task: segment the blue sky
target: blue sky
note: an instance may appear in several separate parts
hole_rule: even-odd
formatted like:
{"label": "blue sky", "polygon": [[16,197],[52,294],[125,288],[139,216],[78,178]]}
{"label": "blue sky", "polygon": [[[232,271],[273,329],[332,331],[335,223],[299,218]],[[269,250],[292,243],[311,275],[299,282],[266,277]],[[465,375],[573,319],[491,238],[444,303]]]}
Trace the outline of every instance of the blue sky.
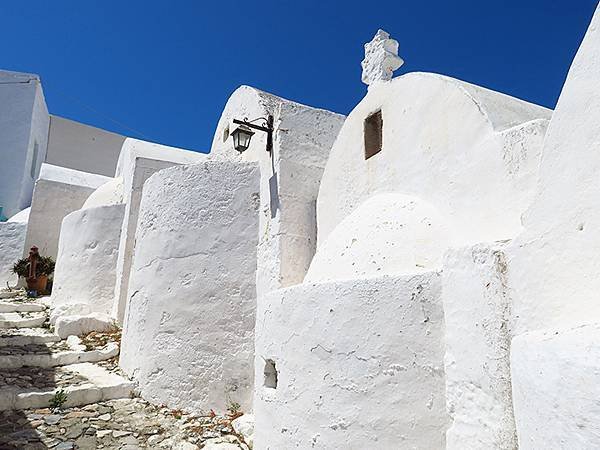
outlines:
{"label": "blue sky", "polygon": [[442,73],[550,107],[554,107],[569,66],[593,14],[597,0],[434,0],[326,1],[280,0],[276,1],[126,0],[32,0],[3,2],[0,8],[0,68],[40,74],[50,112],[128,135],[170,145],[208,152],[215,124],[230,93],[243,83],[307,104],[347,114],[367,91],[359,79],[363,47],[380,26],[398,40],[405,64],[397,73],[424,71]]}

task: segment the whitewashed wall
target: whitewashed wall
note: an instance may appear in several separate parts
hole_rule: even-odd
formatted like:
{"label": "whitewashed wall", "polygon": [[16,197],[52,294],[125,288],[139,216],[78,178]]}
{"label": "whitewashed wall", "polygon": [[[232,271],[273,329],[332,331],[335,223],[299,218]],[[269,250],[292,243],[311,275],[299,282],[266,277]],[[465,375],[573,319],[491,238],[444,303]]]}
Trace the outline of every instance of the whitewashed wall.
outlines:
{"label": "whitewashed wall", "polygon": [[539,184],[535,200],[523,218],[525,230],[515,243],[511,252],[510,281],[515,296],[515,333],[555,326],[560,326],[600,320],[600,303],[597,298],[600,287],[600,236],[597,231],[600,227],[600,128],[597,118],[600,114],[600,15],[598,9],[571,67],[548,129],[540,169]]}
{"label": "whitewashed wall", "polygon": [[16,285],[18,278],[11,270],[15,262],[23,256],[23,250],[27,227],[27,223],[11,222],[0,222],[0,289],[5,288],[7,281],[11,287]]}
{"label": "whitewashed wall", "polygon": [[41,255],[56,258],[58,251],[58,242],[63,218],[68,214],[81,208],[89,196],[101,185],[109,181],[108,177],[68,169],[43,163],[39,179],[36,182],[27,230],[27,235],[23,254],[27,255],[30,247],[37,246]]}
{"label": "whitewashed wall", "polygon": [[[233,93],[226,104],[216,129],[211,149],[211,158],[239,161],[257,161],[261,169],[261,205],[257,284],[259,296],[272,290],[302,282],[316,249],[315,205],[321,177],[332,145],[344,121],[344,116],[326,110],[314,108],[280,98],[247,86],[242,86]],[[274,115],[274,148],[272,157],[265,150],[266,134],[258,131],[252,138],[250,149],[240,155],[233,147],[231,133],[236,128],[231,119],[252,119]]]}
{"label": "whitewashed wall", "polygon": [[[30,205],[34,183],[46,154],[49,117],[38,75],[4,71],[0,71],[0,156],[3,162],[0,166],[0,205],[3,209],[3,215],[8,218]],[[34,160],[34,150],[37,142],[37,156]]]}
{"label": "whitewashed wall", "polygon": [[117,262],[115,292],[115,302],[112,314],[118,321],[122,323],[126,307],[130,273],[131,269],[137,222],[144,183],[151,175],[160,170],[179,164],[188,164],[200,162],[207,158],[206,154],[199,153],[139,140],[128,138],[124,143],[119,158],[116,171],[116,177],[123,179],[123,202],[126,204],[120,238],[119,251]]}
{"label": "whitewashed wall", "polygon": [[511,300],[508,290],[508,271],[505,252],[506,242],[476,245],[448,251],[444,259],[442,278],[442,294],[445,323],[445,364],[447,405],[451,421],[447,434],[447,450],[480,449],[513,450],[518,448],[513,411],[510,368],[511,340]]}
{"label": "whitewashed wall", "polygon": [[[440,275],[434,271],[413,276],[376,278],[329,283],[304,284],[272,292],[259,300],[257,315],[256,345],[255,450],[303,448],[363,450],[368,449],[444,449],[447,424],[443,362],[444,349]],[[263,376],[267,360],[274,362],[277,373],[277,385],[273,389],[273,379]]]}
{"label": "whitewashed wall", "polygon": [[[520,216],[532,200],[544,133],[551,111],[508,96],[440,75],[424,73],[409,73],[391,81],[371,86],[367,94],[349,115],[334,145],[321,182],[317,207],[319,248],[341,221],[371,195],[382,192],[398,192],[415,196],[437,208],[461,241],[465,244],[513,237],[521,230]],[[383,117],[383,150],[365,161],[362,125],[366,117],[380,109]]]}
{"label": "whitewashed wall", "polygon": [[256,249],[258,237],[259,170],[256,164],[208,161],[194,165],[172,167],[152,175],[144,185],[136,239],[135,253],[129,288],[129,299],[125,316],[120,366],[138,382],[142,397],[152,402],[196,411],[212,409],[223,412],[229,402],[238,402],[246,412],[251,406],[253,383],[254,328],[256,301]]}
{"label": "whitewashed wall", "polygon": [[53,289],[51,299],[53,306],[76,303],[88,305],[91,311],[108,315],[112,314],[113,308],[116,277],[116,265],[121,229],[125,208],[125,204],[115,204],[82,209],[70,213],[63,219],[61,228]]}
{"label": "whitewashed wall", "polygon": [[126,137],[118,134],[54,115],[51,114],[48,138],[48,150],[45,162],[51,164],[91,173],[109,176],[114,176],[121,149]]}

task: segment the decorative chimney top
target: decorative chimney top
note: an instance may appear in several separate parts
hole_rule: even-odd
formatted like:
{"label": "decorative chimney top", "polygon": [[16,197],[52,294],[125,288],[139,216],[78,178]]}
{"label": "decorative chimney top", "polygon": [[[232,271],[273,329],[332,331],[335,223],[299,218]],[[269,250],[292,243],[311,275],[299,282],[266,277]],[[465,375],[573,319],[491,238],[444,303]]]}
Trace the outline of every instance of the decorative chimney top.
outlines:
{"label": "decorative chimney top", "polygon": [[369,86],[377,82],[384,81],[390,81],[393,75],[393,71],[402,66],[404,62],[398,55],[399,42],[391,38],[389,34],[383,30],[379,29],[371,42],[365,44],[365,59],[361,62],[362,70],[362,81]]}

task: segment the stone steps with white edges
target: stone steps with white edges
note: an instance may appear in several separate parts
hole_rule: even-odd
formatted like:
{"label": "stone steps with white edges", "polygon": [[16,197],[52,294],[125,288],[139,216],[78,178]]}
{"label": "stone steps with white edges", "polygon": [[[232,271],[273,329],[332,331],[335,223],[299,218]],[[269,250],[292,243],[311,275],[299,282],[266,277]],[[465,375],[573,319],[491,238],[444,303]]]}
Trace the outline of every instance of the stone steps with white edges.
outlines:
{"label": "stone steps with white edges", "polygon": [[[115,343],[108,343],[105,347],[88,351],[82,350],[61,350],[57,351],[51,348],[46,344],[41,344],[36,347],[42,347],[41,352],[39,348],[35,352],[26,353],[26,346],[2,347],[5,350],[12,350],[9,354],[0,355],[0,369],[14,369],[26,366],[46,368],[53,367],[70,365],[80,363],[89,363],[103,361],[119,355],[119,346]],[[47,348],[44,352],[43,347]]]}
{"label": "stone steps with white edges", "polygon": [[[50,406],[50,401],[60,389],[65,391],[67,397],[63,407],[81,406],[107,400],[122,398],[129,398],[134,388],[134,383],[99,366],[89,363],[81,363],[50,369],[40,369],[43,381],[36,386],[35,380],[30,387],[14,386],[1,386],[0,391],[0,410],[45,408]],[[0,371],[0,376],[5,379],[19,379],[17,372],[5,371]],[[57,382],[48,381],[55,378]],[[10,377],[13,372],[15,377]],[[32,375],[37,373],[32,371]]]}
{"label": "stone steps with white edges", "polygon": [[42,312],[46,310],[46,306],[40,303],[32,302],[3,301],[0,301],[0,313],[23,312]]}
{"label": "stone steps with white edges", "polygon": [[22,346],[40,344],[59,342],[61,338],[46,328],[41,328],[24,328],[0,329],[0,347],[9,346]]}
{"label": "stone steps with white edges", "polygon": [[16,312],[9,312],[7,313],[0,313],[0,329],[15,328],[30,328],[41,327],[45,322],[47,317],[45,313],[41,312],[28,312],[24,313]]}

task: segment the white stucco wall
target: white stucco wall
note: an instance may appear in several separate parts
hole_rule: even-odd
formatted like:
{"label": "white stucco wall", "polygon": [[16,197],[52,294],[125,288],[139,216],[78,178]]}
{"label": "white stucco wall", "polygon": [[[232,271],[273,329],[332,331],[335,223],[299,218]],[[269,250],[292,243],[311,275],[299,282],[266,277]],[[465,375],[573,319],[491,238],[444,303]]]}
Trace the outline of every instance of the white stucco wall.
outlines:
{"label": "white stucco wall", "polygon": [[99,187],[90,195],[83,205],[82,209],[87,209],[102,206],[117,205],[123,203],[123,181],[122,177],[118,177],[112,179]]}
{"label": "white stucco wall", "polygon": [[513,340],[511,351],[511,367],[515,414],[520,450],[553,449],[592,449],[598,447],[600,432],[600,409],[598,402],[600,395],[600,385],[597,380],[600,369],[600,324],[595,323],[569,328],[551,328],[522,334]]}
{"label": "white stucco wall", "polygon": [[81,208],[87,199],[98,187],[107,182],[110,178],[99,175],[90,174],[43,163],[39,178],[36,182],[27,230],[27,235],[23,254],[27,255],[30,247],[37,246],[41,255],[56,258],[58,251],[58,242],[63,218],[68,214]]}
{"label": "white stucco wall", "polygon": [[[544,133],[551,111],[508,96],[440,75],[425,73],[408,73],[389,82],[375,84],[347,118],[334,145],[323,176],[317,204],[319,248],[335,227],[361,203],[376,192],[397,192],[416,196],[437,208],[464,244],[509,238],[521,231],[520,217],[532,199]],[[383,117],[383,150],[366,161],[364,153],[363,126],[365,118],[380,109]]]}
{"label": "white stucco wall", "polygon": [[86,304],[90,307],[90,311],[109,315],[113,312],[114,292],[116,277],[116,265],[121,228],[125,207],[124,203],[83,209],[72,212],[63,219],[61,228],[51,301],[54,306],[73,303]]}
{"label": "white stucco wall", "polygon": [[143,187],[146,180],[157,171],[179,164],[190,164],[202,162],[208,158],[206,154],[194,152],[135,139],[127,138],[124,143],[119,158],[116,171],[116,178],[122,178],[123,188],[123,202],[126,204],[122,226],[117,263],[114,310],[112,314],[118,322],[122,323],[125,312],[135,239],[135,235]]}
{"label": "white stucco wall", "polygon": [[258,237],[259,170],[256,164],[246,164],[210,161],[194,165],[173,167],[154,174],[145,184],[142,198],[123,334],[120,366],[138,382],[141,396],[152,402],[197,411],[224,411],[229,401],[240,403],[245,412],[251,408],[253,381],[254,329],[256,301],[256,249]]}
{"label": "white stucco wall", "polygon": [[114,176],[120,152],[126,137],[118,134],[54,115],[50,115],[50,121],[48,139],[48,149],[45,162],[51,164],[91,173],[109,176]]}
{"label": "white stucco wall", "polygon": [[[272,292],[259,300],[257,313],[256,344],[255,449],[373,449],[444,449],[447,423],[443,361],[443,315],[441,301],[441,281],[438,272],[429,272],[413,276],[377,278],[318,284],[304,284]],[[264,380],[265,361],[274,361],[277,372],[277,386],[273,389],[272,379]]]}
{"label": "white stucco wall", "polygon": [[[211,149],[211,158],[239,161],[257,161],[261,168],[261,196],[260,239],[258,251],[258,271],[257,286],[259,295],[278,288],[300,283],[305,276],[316,247],[315,205],[321,177],[332,145],[344,121],[344,116],[325,110],[310,107],[263,92],[248,86],[242,86],[231,95],[223,111],[215,132]],[[258,132],[252,137],[250,148],[241,155],[234,149],[230,135],[236,127],[232,122],[233,118],[251,120],[269,115],[274,115],[274,148],[272,157],[265,151],[266,133]]]}
{"label": "white stucco wall", "polygon": [[[0,157],[3,161],[0,165],[0,205],[3,209],[2,215],[9,217],[30,205],[34,183],[46,154],[49,117],[38,75],[4,71],[0,71]],[[34,161],[34,148],[37,142],[37,157]]]}
{"label": "white stucco wall", "polygon": [[27,227],[27,223],[11,222],[0,222],[0,289],[5,288],[8,281],[11,287],[16,285],[18,277],[12,273],[11,269],[16,261],[22,257]]}
{"label": "white stucco wall", "polygon": [[600,197],[600,125],[596,119],[600,114],[600,98],[597,93],[600,89],[600,13],[597,9],[593,20],[571,67],[547,132],[540,169],[539,185],[535,200],[523,218],[525,231],[515,242],[511,252],[510,281],[515,300],[514,310],[516,334],[550,326],[564,326],[600,319],[600,303],[597,298],[600,287],[600,237],[597,232],[600,227],[600,209],[597,202]]}
{"label": "white stucco wall", "polygon": [[394,193],[386,193],[372,196],[364,202],[338,225],[318,251],[313,259],[304,282],[327,281],[381,276],[386,275],[418,273],[440,268],[444,252],[451,243],[452,237],[446,226],[446,221],[436,209],[415,197]]}
{"label": "white stucco wall", "polygon": [[508,274],[504,251],[506,243],[491,243],[450,250],[445,256],[442,275],[442,294],[445,324],[445,349],[446,399],[451,422],[447,435],[447,450],[482,449],[513,450],[518,448],[513,413],[510,371],[510,324],[511,302],[507,285]]}

